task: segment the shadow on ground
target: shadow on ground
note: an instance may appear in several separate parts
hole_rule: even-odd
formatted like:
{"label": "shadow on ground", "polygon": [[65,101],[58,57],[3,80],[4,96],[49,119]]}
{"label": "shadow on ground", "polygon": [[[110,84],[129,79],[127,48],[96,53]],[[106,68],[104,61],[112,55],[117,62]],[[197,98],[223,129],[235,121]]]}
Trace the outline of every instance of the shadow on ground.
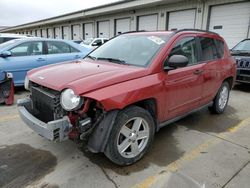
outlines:
{"label": "shadow on ground", "polygon": [[234,86],[233,90],[236,90],[250,93],[250,84],[242,84],[238,83]]}
{"label": "shadow on ground", "polygon": [[234,107],[229,105],[226,110],[223,114],[214,114],[210,113],[208,109],[206,108],[198,112],[194,113],[179,121],[175,123],[182,126],[183,126],[187,128],[187,130],[196,130],[202,132],[209,133],[207,132],[214,133],[220,133],[225,132],[229,129],[235,127],[241,120],[237,118],[233,117],[233,116],[236,112],[235,108]]}
{"label": "shadow on ground", "polygon": [[86,151],[83,151],[84,155],[84,156],[88,157],[90,161],[99,166],[103,169],[111,169],[120,175],[124,175],[125,176],[135,172],[142,171],[147,168],[152,164],[154,164],[158,166],[166,166],[180,158],[184,153],[184,151],[180,151],[177,147],[178,143],[174,137],[173,135],[177,128],[177,126],[173,124],[164,128],[162,128],[160,132],[156,133],[154,141],[149,151],[142,160],[130,166],[125,167],[121,167],[116,165],[107,159],[104,154],[94,154],[90,152]]}
{"label": "shadow on ground", "polygon": [[155,139],[150,150],[142,160],[133,165],[126,167],[120,167],[116,165],[111,162],[102,154],[94,154],[90,152],[84,151],[84,155],[89,158],[89,160],[98,165],[102,168],[107,169],[111,169],[117,173],[121,175],[129,175],[135,172],[141,171],[147,168],[152,164],[159,166],[166,166],[171,163],[179,159],[184,153],[184,151],[180,151],[178,147],[178,143],[174,135],[178,127],[179,126],[183,126],[188,130],[195,130],[200,132],[209,133],[220,133],[225,132],[229,129],[237,125],[241,121],[236,118],[232,118],[236,111],[234,107],[228,106],[225,112],[219,115],[210,113],[210,112],[206,107],[202,110],[192,114],[178,121],[163,128],[155,135]]}
{"label": "shadow on ground", "polygon": [[20,188],[30,184],[31,183],[38,180],[43,177],[47,174],[54,170],[57,163],[56,157],[47,151],[32,148],[31,146],[24,144],[16,144],[18,145],[4,146],[0,146],[0,187],[5,187]]}

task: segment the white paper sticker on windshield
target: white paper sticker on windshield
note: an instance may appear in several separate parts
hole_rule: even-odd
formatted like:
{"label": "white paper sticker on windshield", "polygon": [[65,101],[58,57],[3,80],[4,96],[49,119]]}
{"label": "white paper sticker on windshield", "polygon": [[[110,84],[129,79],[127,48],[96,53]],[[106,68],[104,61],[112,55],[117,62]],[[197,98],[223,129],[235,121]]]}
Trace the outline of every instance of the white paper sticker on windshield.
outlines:
{"label": "white paper sticker on windshield", "polygon": [[160,38],[156,36],[151,36],[149,37],[148,38],[148,39],[159,45],[163,44],[166,42]]}

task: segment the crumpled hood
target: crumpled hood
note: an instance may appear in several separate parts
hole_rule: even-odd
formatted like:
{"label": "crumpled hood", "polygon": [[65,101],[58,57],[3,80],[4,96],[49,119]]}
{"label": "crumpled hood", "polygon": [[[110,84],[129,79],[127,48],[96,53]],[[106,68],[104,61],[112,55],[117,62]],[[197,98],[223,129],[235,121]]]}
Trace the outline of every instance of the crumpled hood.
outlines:
{"label": "crumpled hood", "polygon": [[61,91],[66,88],[70,88],[74,90],[78,95],[94,90],[101,88],[118,83],[133,79],[147,75],[147,69],[145,68],[138,67],[126,65],[122,65],[101,61],[95,61],[91,60],[89,61],[83,60],[81,61],[74,61],[69,63],[57,64],[39,68],[38,69],[34,69],[28,72],[28,76],[30,80],[40,85],[59,91]]}

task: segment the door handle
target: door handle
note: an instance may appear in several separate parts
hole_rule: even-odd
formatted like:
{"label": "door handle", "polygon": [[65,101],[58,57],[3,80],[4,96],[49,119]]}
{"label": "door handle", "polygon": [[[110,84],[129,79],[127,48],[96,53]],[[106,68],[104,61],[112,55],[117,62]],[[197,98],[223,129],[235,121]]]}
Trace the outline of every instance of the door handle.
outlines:
{"label": "door handle", "polygon": [[75,55],[75,58],[80,58],[80,55]]}
{"label": "door handle", "polygon": [[195,70],[193,73],[193,74],[198,75],[203,73],[203,70]]}
{"label": "door handle", "polygon": [[37,61],[45,61],[45,59],[43,58],[38,58]]}

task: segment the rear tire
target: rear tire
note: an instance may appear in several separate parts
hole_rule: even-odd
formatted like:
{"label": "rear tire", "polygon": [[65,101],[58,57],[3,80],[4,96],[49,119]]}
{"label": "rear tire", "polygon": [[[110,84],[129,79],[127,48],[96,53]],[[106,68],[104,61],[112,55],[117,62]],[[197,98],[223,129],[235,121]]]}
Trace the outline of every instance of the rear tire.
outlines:
{"label": "rear tire", "polygon": [[213,104],[209,109],[212,113],[219,114],[223,113],[225,110],[227,106],[229,100],[230,88],[229,83],[227,82],[223,82],[215,98],[214,99]]}
{"label": "rear tire", "polygon": [[155,130],[154,123],[153,119],[149,112],[144,109],[140,107],[135,106],[131,106],[121,111],[120,111],[116,119],[110,135],[108,143],[104,153],[111,161],[119,165],[123,166],[130,165],[136,162],[142,158],[148,150],[153,140]]}

